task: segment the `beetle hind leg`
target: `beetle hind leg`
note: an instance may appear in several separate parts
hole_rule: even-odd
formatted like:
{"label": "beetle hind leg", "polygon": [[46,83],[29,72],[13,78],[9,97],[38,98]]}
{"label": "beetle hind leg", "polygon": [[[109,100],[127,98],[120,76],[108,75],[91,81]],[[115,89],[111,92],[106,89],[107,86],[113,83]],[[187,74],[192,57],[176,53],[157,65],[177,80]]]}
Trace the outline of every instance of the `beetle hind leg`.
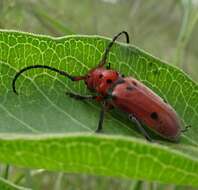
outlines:
{"label": "beetle hind leg", "polygon": [[130,114],[129,117],[130,120],[137,124],[139,130],[144,136],[148,141],[152,142],[152,139],[145,130],[142,126],[140,122],[140,121],[137,120],[134,116]]}
{"label": "beetle hind leg", "polygon": [[186,127],[180,131],[183,133],[184,133],[188,131],[188,129],[192,127],[191,125],[186,125],[188,126],[184,126]]}

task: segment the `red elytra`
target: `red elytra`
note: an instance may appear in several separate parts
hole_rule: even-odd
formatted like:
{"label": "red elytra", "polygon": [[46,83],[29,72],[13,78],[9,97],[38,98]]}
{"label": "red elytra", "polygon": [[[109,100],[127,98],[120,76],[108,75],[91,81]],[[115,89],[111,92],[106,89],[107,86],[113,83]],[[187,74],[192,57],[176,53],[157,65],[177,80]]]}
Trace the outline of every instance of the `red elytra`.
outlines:
{"label": "red elytra", "polygon": [[82,76],[72,76],[65,72],[49,66],[43,65],[32,65],[24,68],[17,73],[14,78],[12,83],[13,91],[17,94],[15,86],[16,81],[19,76],[24,72],[31,69],[39,68],[43,68],[51,70],[56,72],[67,77],[73,81],[78,81],[83,80],[87,86],[87,88],[91,91],[98,93],[98,96],[84,96],[68,92],[66,94],[73,98],[80,100],[86,99],[89,100],[95,100],[102,103],[102,108],[100,113],[100,117],[98,125],[96,132],[101,131],[103,123],[104,117],[104,113],[109,109],[116,108],[128,114],[129,118],[134,121],[141,132],[146,138],[146,139],[151,141],[150,137],[142,125],[142,123],[161,136],[172,141],[177,141],[182,131],[186,131],[181,129],[182,123],[180,119],[174,109],[155,93],[141,82],[131,77],[123,77],[120,73],[115,70],[110,69],[110,63],[108,68],[103,67],[107,62],[107,58],[110,50],[118,37],[123,34],[126,36],[126,42],[129,43],[129,37],[127,32],[123,31],[114,37],[107,47],[101,60],[97,67],[90,70],[86,75]]}

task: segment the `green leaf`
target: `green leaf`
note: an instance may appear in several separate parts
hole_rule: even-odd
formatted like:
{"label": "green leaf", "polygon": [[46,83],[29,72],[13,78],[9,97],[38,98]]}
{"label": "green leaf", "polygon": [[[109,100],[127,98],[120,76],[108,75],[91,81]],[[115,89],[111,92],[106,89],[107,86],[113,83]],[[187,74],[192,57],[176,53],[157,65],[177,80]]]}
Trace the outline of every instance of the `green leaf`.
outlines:
{"label": "green leaf", "polygon": [[129,121],[117,111],[112,111],[106,114],[103,133],[98,135],[94,134],[98,121],[100,105],[93,102],[84,102],[73,100],[65,95],[65,90],[83,94],[90,94],[83,83],[74,83],[48,70],[34,69],[21,76],[17,82],[17,89],[20,95],[16,97],[11,88],[12,80],[17,71],[26,66],[36,64],[50,65],[68,72],[74,75],[83,75],[91,68],[97,65],[109,40],[99,36],[84,36],[76,35],[59,38],[44,36],[12,31],[0,31],[0,88],[0,161],[26,167],[71,172],[83,172],[100,175],[106,175],[140,179],[185,185],[198,186],[198,153],[197,148],[198,142],[196,125],[198,118],[198,85],[180,70],[168,64],[131,45],[116,43],[110,54],[109,60],[113,68],[126,75],[135,77],[143,82],[170,103],[176,110],[185,123],[193,126],[190,130],[181,136],[180,142],[176,144],[157,139],[155,143],[148,143]]}
{"label": "green leaf", "polygon": [[11,182],[0,177],[0,189],[3,190],[31,190],[28,188],[21,187],[12,183]]}

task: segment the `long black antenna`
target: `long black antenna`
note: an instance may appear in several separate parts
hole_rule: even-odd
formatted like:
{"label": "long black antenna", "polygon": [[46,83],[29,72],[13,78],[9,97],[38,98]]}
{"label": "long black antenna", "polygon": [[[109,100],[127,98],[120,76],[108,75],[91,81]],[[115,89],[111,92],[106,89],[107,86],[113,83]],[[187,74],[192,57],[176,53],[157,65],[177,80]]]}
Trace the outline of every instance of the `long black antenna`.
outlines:
{"label": "long black antenna", "polygon": [[53,71],[59,73],[59,74],[69,78],[70,80],[75,81],[84,80],[86,76],[72,76],[67,73],[67,72],[60,70],[56,69],[56,68],[45,65],[30,65],[32,66],[28,66],[19,71],[15,76],[12,82],[12,88],[15,93],[18,94],[16,90],[16,81],[21,74],[26,71],[31,69],[35,69],[39,68],[48,69]]}
{"label": "long black antenna", "polygon": [[126,39],[126,43],[129,43],[129,36],[127,32],[125,31],[123,31],[119,33],[114,37],[105,50],[105,54],[104,52],[102,59],[99,64],[98,67],[101,67],[105,65],[107,57],[110,51],[110,50],[112,47],[117,38],[123,34],[125,35]]}

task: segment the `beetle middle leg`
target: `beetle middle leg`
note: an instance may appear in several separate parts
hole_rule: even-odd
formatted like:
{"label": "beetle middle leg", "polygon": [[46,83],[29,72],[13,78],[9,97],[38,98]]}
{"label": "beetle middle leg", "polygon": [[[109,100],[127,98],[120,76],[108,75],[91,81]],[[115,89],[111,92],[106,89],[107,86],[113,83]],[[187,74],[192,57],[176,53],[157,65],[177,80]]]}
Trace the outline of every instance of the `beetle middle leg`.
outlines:
{"label": "beetle middle leg", "polygon": [[105,113],[105,109],[103,106],[100,112],[99,120],[97,128],[95,131],[97,133],[101,131],[103,126],[103,124]]}
{"label": "beetle middle leg", "polygon": [[90,95],[84,96],[82,95],[69,92],[64,93],[68,96],[70,96],[70,97],[75,99],[78,100],[94,100],[98,102],[101,102],[104,98],[101,96],[94,96]]}
{"label": "beetle middle leg", "polygon": [[140,122],[141,121],[138,121],[131,113],[129,116],[129,119],[137,124],[138,128],[140,131],[148,141],[152,142],[152,139],[151,138],[142,126]]}
{"label": "beetle middle leg", "polygon": [[90,96],[92,95],[84,96],[82,95],[69,92],[66,92],[65,94],[70,97],[78,100],[95,100],[100,96]]}
{"label": "beetle middle leg", "polygon": [[101,131],[103,127],[103,123],[105,114],[105,112],[111,108],[111,105],[104,101],[102,104],[102,108],[100,112],[99,120],[97,128],[95,132],[97,132],[97,133]]}
{"label": "beetle middle leg", "polygon": [[[100,112],[99,120],[97,128],[97,129],[94,131],[98,133],[99,132],[102,130],[103,123],[104,119],[105,113],[110,107],[110,105],[108,105],[105,101],[103,102],[102,103],[102,108]],[[93,100],[100,101],[104,98],[103,97],[99,96],[84,96],[77,94],[72,93],[70,92],[66,92],[66,95],[70,96],[72,98],[79,100]]]}

